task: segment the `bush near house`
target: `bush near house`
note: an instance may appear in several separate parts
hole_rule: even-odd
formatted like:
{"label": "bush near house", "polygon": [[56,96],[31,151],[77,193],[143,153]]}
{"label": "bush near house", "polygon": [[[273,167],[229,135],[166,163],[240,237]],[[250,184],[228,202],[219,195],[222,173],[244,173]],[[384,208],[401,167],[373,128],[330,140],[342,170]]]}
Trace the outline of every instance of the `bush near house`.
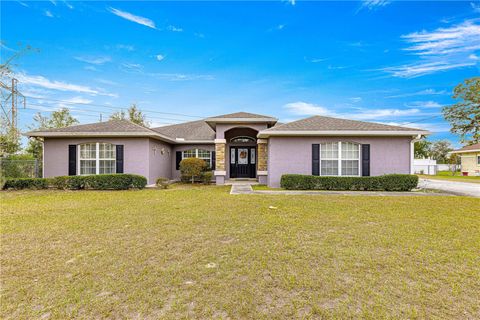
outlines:
{"label": "bush near house", "polygon": [[48,183],[48,179],[42,178],[9,178],[11,179],[6,179],[6,180],[3,186],[3,189],[13,189],[17,190],[28,189],[47,189],[49,185]]}
{"label": "bush near house", "polygon": [[99,175],[77,176],[62,176],[51,178],[31,178],[7,179],[2,189],[14,189],[18,190],[23,189],[44,189],[48,188],[78,190],[84,189],[99,190],[115,190],[138,189],[143,189],[147,183],[147,179],[143,176],[131,174],[103,174]]}
{"label": "bush near house", "polygon": [[181,182],[192,182],[190,183],[198,182],[202,182],[206,184],[210,183],[211,179],[212,179],[213,175],[208,169],[208,165],[204,160],[197,158],[187,158],[180,161]]}
{"label": "bush near house", "polygon": [[418,177],[414,175],[402,174],[393,174],[380,176],[366,177],[342,177],[318,176],[291,174],[286,174],[281,177],[281,187],[288,190],[337,190],[344,191],[348,190],[355,191],[409,191],[415,188],[418,183]]}
{"label": "bush near house", "polygon": [[160,177],[156,180],[156,186],[162,189],[168,189],[170,183],[168,178]]}

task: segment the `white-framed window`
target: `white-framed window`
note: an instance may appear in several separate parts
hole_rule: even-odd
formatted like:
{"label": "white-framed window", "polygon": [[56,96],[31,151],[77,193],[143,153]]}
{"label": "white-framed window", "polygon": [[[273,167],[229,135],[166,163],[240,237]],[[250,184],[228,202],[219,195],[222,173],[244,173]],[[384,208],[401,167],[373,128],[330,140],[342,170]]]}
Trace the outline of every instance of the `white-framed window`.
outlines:
{"label": "white-framed window", "polygon": [[211,169],[211,151],[206,150],[202,149],[190,149],[182,152],[182,159],[189,158],[198,158],[203,160],[207,163],[207,167]]}
{"label": "white-framed window", "polygon": [[78,175],[104,174],[111,174],[116,172],[116,146],[109,143],[87,143],[83,144],[80,144],[78,149]]}
{"label": "white-framed window", "polygon": [[320,144],[320,176],[360,176],[360,144],[349,142],[331,142]]}
{"label": "white-framed window", "polygon": [[477,165],[480,165],[480,156],[477,156]]}
{"label": "white-framed window", "polygon": [[244,143],[255,142],[255,138],[247,136],[238,136],[230,139],[230,142],[235,143]]}

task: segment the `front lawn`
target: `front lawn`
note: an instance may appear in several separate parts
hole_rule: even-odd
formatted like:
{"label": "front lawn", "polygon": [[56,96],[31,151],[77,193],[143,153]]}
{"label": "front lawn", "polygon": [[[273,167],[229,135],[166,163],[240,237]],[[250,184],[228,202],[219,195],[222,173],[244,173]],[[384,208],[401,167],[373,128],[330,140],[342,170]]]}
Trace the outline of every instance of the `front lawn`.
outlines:
{"label": "front lawn", "polygon": [[33,191],[0,193],[1,243],[1,300],[0,319],[50,318],[139,318],[143,319],[212,318],[338,318],[441,318],[472,319],[480,316],[480,199],[461,197],[401,197],[345,196],[229,195],[229,187],[182,187],[168,190],[116,191]]}
{"label": "front lawn", "polygon": [[444,180],[475,183],[480,183],[480,176],[464,176],[459,172],[455,172],[455,175],[452,175],[452,173],[448,171],[440,171],[435,175],[417,175],[421,178],[429,179]]}

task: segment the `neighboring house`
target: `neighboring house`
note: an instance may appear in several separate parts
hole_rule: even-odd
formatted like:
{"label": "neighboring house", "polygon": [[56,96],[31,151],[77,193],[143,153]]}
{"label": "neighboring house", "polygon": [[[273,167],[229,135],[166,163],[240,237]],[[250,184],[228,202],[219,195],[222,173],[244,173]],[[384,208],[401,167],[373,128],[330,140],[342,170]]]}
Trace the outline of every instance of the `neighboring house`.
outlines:
{"label": "neighboring house", "polygon": [[480,176],[480,143],[479,143],[468,146],[466,146],[458,150],[455,150],[449,153],[458,154],[461,158],[461,172],[466,175],[473,176],[475,175]]}
{"label": "neighboring house", "polygon": [[272,187],[279,187],[281,175],[290,173],[329,176],[364,176],[394,173],[413,173],[413,142],[429,132],[423,130],[373,123],[317,116],[283,124],[278,124],[276,118],[251,113],[239,112],[185,123],[148,129],[124,120],[116,120],[57,129],[33,131],[26,136],[42,138],[44,145],[44,177],[109,173],[133,173],[145,176],[151,185],[159,177],[180,179],[179,164],[182,159],[192,157],[202,158],[214,170],[216,184],[224,184],[226,179],[239,178],[253,178]]}

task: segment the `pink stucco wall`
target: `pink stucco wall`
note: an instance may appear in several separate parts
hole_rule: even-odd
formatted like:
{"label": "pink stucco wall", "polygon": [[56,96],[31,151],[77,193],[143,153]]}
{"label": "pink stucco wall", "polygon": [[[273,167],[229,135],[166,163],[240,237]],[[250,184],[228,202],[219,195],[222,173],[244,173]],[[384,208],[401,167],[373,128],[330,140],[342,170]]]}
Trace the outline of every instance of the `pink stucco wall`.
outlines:
{"label": "pink stucco wall", "polygon": [[180,179],[181,174],[179,170],[176,170],[176,151],[183,151],[196,148],[198,149],[202,149],[210,151],[215,151],[215,145],[213,144],[187,144],[183,145],[176,145],[172,146],[172,150],[171,169],[171,178],[176,180]]}
{"label": "pink stucco wall", "polygon": [[159,151],[154,156],[153,148],[170,150],[170,146],[159,141],[146,138],[45,138],[44,145],[44,177],[50,177],[68,175],[68,145],[73,144],[80,144],[90,142],[105,142],[124,145],[124,173],[138,174],[146,177],[149,184],[154,183],[156,178],[164,175],[170,178],[170,163],[171,151],[169,156],[167,151],[162,156]]}
{"label": "pink stucco wall", "polygon": [[372,176],[394,173],[401,173],[406,174],[410,173],[410,144],[411,138],[407,137],[270,137],[268,145],[268,185],[272,187],[279,187],[281,175],[290,173],[311,175],[312,171],[312,144],[317,144],[327,142],[348,141],[363,144],[370,144],[370,172]]}
{"label": "pink stucco wall", "polygon": [[172,178],[171,165],[171,159],[175,156],[172,152],[172,146],[159,140],[149,139],[149,176],[148,178],[151,183],[156,183],[157,178],[161,177],[170,179]]}

